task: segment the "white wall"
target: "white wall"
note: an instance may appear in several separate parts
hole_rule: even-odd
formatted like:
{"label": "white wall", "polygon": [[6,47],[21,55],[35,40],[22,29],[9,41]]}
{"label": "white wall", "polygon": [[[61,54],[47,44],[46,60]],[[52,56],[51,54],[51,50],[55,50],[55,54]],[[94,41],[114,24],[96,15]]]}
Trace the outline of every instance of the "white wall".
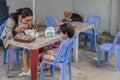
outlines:
{"label": "white wall", "polygon": [[[119,32],[120,30],[120,15],[119,17]],[[119,16],[120,10],[120,5],[117,7],[119,7],[118,14]],[[118,0],[118,5],[120,2],[120,0]]]}
{"label": "white wall", "polygon": [[74,0],[75,2],[74,6],[75,10],[73,11],[75,11],[83,16],[84,16],[89,13],[95,13],[101,16],[102,18],[102,23],[101,32],[105,31],[109,32],[110,30],[109,25],[110,27],[110,0]]}
{"label": "white wall", "polygon": [[36,16],[41,15],[39,16],[41,20],[42,19],[46,16],[48,15],[52,15],[58,18],[58,19],[62,19],[63,17],[63,12],[66,10],[71,10],[72,9],[71,4],[72,6],[72,0],[36,0]]}
{"label": "white wall", "polygon": [[[91,13],[95,13],[101,16],[102,18],[101,32],[105,31],[109,32],[113,35],[115,35],[118,31],[119,29],[120,31],[120,27],[117,26],[120,26],[119,14],[120,10],[119,11],[120,4],[119,6],[120,0],[34,0],[36,1],[36,18],[38,18],[42,21],[44,17],[48,15],[52,15],[58,18],[59,20],[63,18],[63,12],[67,10],[67,11],[71,11],[73,10],[73,11],[78,13],[84,17],[86,14]],[[21,7],[30,7],[32,10],[32,0],[7,0],[8,5],[10,5],[10,12],[16,11],[14,10]],[[73,6],[73,1],[74,1],[74,5]]]}
{"label": "white wall", "polygon": [[[36,2],[35,1],[36,7],[36,12],[35,10],[36,16],[38,19],[39,17],[41,21],[46,15],[52,15],[58,18],[58,19],[62,19],[63,17],[63,11],[68,10],[72,10],[72,5],[71,7],[72,3],[72,0],[35,0]],[[16,10],[17,8],[24,7],[30,7],[32,10],[32,0],[7,0],[8,5],[10,5],[10,12],[12,12]]]}
{"label": "white wall", "polygon": [[15,12],[16,9],[26,7],[30,7],[32,10],[32,0],[5,0],[7,1],[7,5],[11,6],[10,7],[10,12]]}
{"label": "white wall", "polygon": [[112,5],[111,16],[112,14],[111,19],[111,31],[110,29],[111,35],[115,35],[119,30],[119,14],[118,16],[119,12],[119,9],[118,11],[119,5],[119,0],[112,0]]}

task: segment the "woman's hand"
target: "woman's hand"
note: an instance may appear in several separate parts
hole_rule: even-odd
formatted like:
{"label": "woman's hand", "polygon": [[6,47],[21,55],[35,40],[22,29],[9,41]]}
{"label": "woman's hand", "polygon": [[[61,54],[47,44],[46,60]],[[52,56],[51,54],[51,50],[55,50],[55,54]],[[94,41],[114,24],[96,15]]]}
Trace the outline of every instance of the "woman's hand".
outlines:
{"label": "woman's hand", "polygon": [[28,28],[28,25],[26,24],[22,24],[16,28],[15,31],[18,32],[22,30],[24,30]]}
{"label": "woman's hand", "polygon": [[38,19],[36,19],[34,23],[34,28],[37,28],[38,27],[40,23]]}

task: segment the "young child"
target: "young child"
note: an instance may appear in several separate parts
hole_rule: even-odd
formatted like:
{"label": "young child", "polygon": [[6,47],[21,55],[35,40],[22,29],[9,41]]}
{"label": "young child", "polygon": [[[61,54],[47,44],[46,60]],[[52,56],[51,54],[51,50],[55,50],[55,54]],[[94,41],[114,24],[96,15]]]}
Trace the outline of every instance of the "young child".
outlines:
{"label": "young child", "polygon": [[[75,32],[71,25],[67,23],[68,24],[64,24],[60,26],[60,38],[62,39],[60,45],[60,46],[66,42],[68,41],[68,39],[73,37]],[[48,61],[55,60],[56,55],[57,57],[57,52],[55,55],[55,51],[56,52],[60,49],[58,48],[55,50],[51,50],[47,51],[46,55],[45,53],[42,54],[42,58]],[[62,60],[64,60],[63,56],[61,59]]]}

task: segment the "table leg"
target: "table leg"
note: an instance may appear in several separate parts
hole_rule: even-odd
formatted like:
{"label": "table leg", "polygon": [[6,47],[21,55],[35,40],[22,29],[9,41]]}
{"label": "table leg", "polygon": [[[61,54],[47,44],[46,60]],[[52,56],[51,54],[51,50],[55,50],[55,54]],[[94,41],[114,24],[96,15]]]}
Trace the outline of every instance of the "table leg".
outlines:
{"label": "table leg", "polygon": [[77,62],[78,62],[78,43],[79,39],[77,34],[76,36],[75,41],[74,45],[75,44],[73,49],[74,57],[74,61]]}
{"label": "table leg", "polygon": [[37,80],[37,62],[38,50],[30,50],[30,56],[31,68],[31,80]]}
{"label": "table leg", "polygon": [[95,44],[94,48],[97,53],[97,41],[95,33],[95,26],[93,29],[94,41],[94,46]]}
{"label": "table leg", "polygon": [[9,48],[9,53],[7,50],[8,54],[8,63],[7,76],[8,78],[11,77],[10,74],[10,65],[11,57],[12,49],[12,45],[10,45]]}

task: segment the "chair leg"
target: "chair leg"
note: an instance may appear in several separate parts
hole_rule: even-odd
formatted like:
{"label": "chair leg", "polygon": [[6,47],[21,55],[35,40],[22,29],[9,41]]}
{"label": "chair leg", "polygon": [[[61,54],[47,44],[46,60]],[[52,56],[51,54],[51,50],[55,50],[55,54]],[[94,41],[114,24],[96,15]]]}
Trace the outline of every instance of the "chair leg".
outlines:
{"label": "chair leg", "polygon": [[40,76],[40,80],[43,80],[43,75],[44,69],[44,65],[45,64],[41,63],[41,67]]}
{"label": "chair leg", "polygon": [[55,72],[55,69],[53,65],[50,65],[50,75],[53,76],[54,76]]}
{"label": "chair leg", "polygon": [[7,50],[4,50],[4,55],[3,64],[6,64],[6,60],[7,54]]}
{"label": "chair leg", "polygon": [[109,58],[109,55],[107,51],[106,50],[104,55],[105,57],[104,56],[105,60],[104,58],[105,62],[108,62]]}
{"label": "chair leg", "polygon": [[[18,63],[19,59],[19,55],[18,51],[15,50],[14,52],[14,49],[12,49],[12,50],[10,58],[11,56],[10,60],[11,58],[10,63],[10,70],[12,70],[12,55],[13,57],[12,53],[14,53],[15,51],[16,55],[16,60]],[[3,64],[6,64],[6,60],[7,54],[8,54],[10,50],[9,49],[5,49],[7,50],[4,50],[4,57]]]}
{"label": "chair leg", "polygon": [[98,42],[98,35],[96,35],[96,45]]}
{"label": "chair leg", "polygon": [[[12,70],[12,61],[14,50],[12,48],[12,53],[11,51],[10,55],[11,53],[10,58],[11,56],[10,61],[10,70]],[[9,52],[8,51],[8,53],[9,53]]]}
{"label": "chair leg", "polygon": [[88,35],[85,35],[84,44],[85,45],[87,45],[88,39]]}
{"label": "chair leg", "polygon": [[3,64],[6,64],[6,60],[7,54],[7,50],[8,49],[4,50],[4,55]]}
{"label": "chair leg", "polygon": [[101,54],[100,50],[100,46],[98,49],[98,62],[97,66],[100,67],[100,61],[101,55],[99,54]]}
{"label": "chair leg", "polygon": [[60,67],[61,71],[61,78],[59,79],[64,80],[65,80],[66,76],[66,64],[62,63]]}
{"label": "chair leg", "polygon": [[90,35],[90,50],[94,51],[95,45],[94,36],[92,35]]}
{"label": "chair leg", "polygon": [[116,54],[116,70],[119,71],[120,71],[120,51],[119,48],[115,54]]}
{"label": "chair leg", "polygon": [[16,60],[18,63],[19,59],[19,51],[16,51]]}
{"label": "chair leg", "polygon": [[71,62],[68,62],[69,74],[69,80],[72,80],[72,75],[71,66]]}

